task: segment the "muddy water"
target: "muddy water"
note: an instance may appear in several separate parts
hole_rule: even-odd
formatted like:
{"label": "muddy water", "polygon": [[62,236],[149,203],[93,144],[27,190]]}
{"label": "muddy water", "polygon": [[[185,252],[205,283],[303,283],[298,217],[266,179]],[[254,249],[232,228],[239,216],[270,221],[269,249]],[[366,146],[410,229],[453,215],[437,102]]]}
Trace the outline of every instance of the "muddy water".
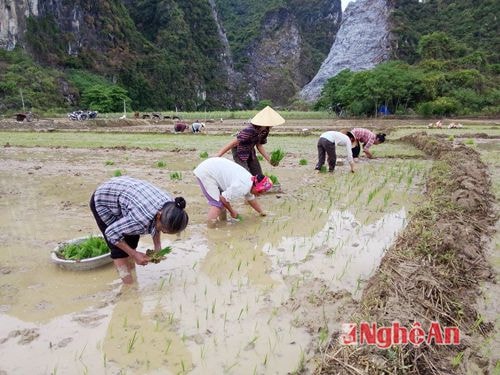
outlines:
{"label": "muddy water", "polygon": [[[110,150],[25,149],[3,148],[0,163],[0,234],[3,246],[0,255],[0,373],[80,374],[85,373],[137,373],[160,374],[173,373],[282,374],[299,369],[311,355],[318,340],[317,331],[298,322],[296,310],[288,307],[287,302],[292,298],[305,305],[312,285],[334,291],[346,291],[357,297],[368,277],[374,272],[384,252],[404,225],[408,214],[423,188],[421,184],[427,165],[424,161],[382,161],[361,162],[355,175],[348,174],[346,167],[339,167],[334,175],[313,173],[310,166],[298,166],[298,160],[287,160],[272,172],[280,178],[283,192],[259,198],[269,214],[263,218],[255,216],[250,207],[241,203],[235,204],[244,221],[235,224],[225,223],[209,231],[204,224],[206,204],[190,171],[200,161],[195,154]],[[167,261],[137,268],[137,285],[122,288],[112,265],[88,272],[70,272],[59,269],[49,262],[49,253],[59,242],[97,232],[88,207],[88,198],[97,185],[114,174],[116,169],[150,181],[177,195],[181,194],[187,198],[191,223],[183,235],[163,237],[163,244],[174,248]],[[330,330],[340,316],[325,317],[321,307],[308,312],[311,320],[325,320]],[[182,171],[182,181],[171,181],[168,174],[173,171]],[[139,247],[144,250],[152,246],[151,240],[144,236]],[[154,168],[156,160],[168,160],[168,168]],[[314,148],[308,158],[314,159]]]}
{"label": "muddy water", "polygon": [[[496,227],[496,231],[487,249],[487,254],[489,262],[496,273],[495,278],[490,282],[484,283],[481,287],[482,294],[478,297],[477,306],[479,312],[485,321],[494,323],[496,328],[491,333],[487,339],[481,345],[481,353],[487,358],[491,358],[491,364],[500,363],[500,324],[500,305],[496,302],[500,293],[500,221],[497,221]],[[477,144],[477,149],[481,155],[481,159],[487,164],[491,177],[492,187],[492,191],[496,198],[497,204],[496,211],[500,209],[498,205],[500,201],[500,146],[497,140],[474,139]],[[492,372],[496,371],[492,367]]]}

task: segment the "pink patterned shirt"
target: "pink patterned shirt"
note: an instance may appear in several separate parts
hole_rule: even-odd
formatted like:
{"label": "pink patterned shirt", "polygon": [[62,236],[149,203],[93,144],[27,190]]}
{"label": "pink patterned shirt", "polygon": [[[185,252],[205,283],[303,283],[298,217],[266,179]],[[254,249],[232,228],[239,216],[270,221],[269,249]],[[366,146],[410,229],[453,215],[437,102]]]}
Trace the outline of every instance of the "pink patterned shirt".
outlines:
{"label": "pink patterned shirt", "polygon": [[351,132],[360,143],[363,143],[363,149],[366,150],[370,148],[373,144],[376,139],[376,135],[371,131],[367,129],[363,128],[355,128],[351,130]]}

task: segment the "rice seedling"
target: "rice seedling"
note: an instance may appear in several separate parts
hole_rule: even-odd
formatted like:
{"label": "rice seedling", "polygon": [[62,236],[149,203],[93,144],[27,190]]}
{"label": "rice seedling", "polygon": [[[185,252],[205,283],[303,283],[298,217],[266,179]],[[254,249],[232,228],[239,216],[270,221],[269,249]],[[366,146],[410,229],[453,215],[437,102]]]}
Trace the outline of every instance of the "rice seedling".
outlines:
{"label": "rice seedling", "polygon": [[319,333],[319,346],[321,347],[325,344],[329,337],[329,331],[327,326],[325,327],[321,327]]}
{"label": "rice seedling", "polygon": [[325,173],[327,172],[327,168],[324,164],[322,167],[321,165],[320,172],[321,173]]}
{"label": "rice seedling", "polygon": [[209,155],[208,152],[204,151],[199,154],[200,159],[204,159],[208,158]]}
{"label": "rice seedling", "polygon": [[110,160],[107,160],[105,163],[106,166],[111,166],[115,164],[114,161]]}
{"label": "rice seedling", "polygon": [[204,345],[200,347],[200,359],[203,360],[204,360],[206,353],[206,349],[205,345]]}
{"label": "rice seedling", "polygon": [[156,163],[156,167],[161,168],[165,168],[166,166],[166,162],[164,161],[157,161]]}
{"label": "rice seedling", "polygon": [[173,180],[182,180],[182,173],[180,172],[174,171],[176,172],[171,172],[170,175],[170,179]]}
{"label": "rice seedling", "polygon": [[307,165],[308,163],[309,162],[305,159],[300,159],[299,161],[299,165]]}
{"label": "rice seedling", "polygon": [[127,353],[131,353],[137,340],[137,331],[134,331],[134,333],[132,337],[129,341],[127,347]]}
{"label": "rice seedling", "polygon": [[108,247],[105,241],[102,237],[97,237],[91,236],[83,241],[77,243],[67,244],[60,249],[57,253],[58,257],[65,259],[78,260],[90,258],[95,257],[109,253]]}
{"label": "rice seedling", "polygon": [[264,159],[262,155],[258,155],[257,157],[259,161],[263,161]]}
{"label": "rice seedling", "polygon": [[81,351],[79,357],[77,358],[81,361],[87,345],[86,343],[85,345]]}
{"label": "rice seedling", "polygon": [[114,177],[118,177],[123,175],[122,174],[121,170],[117,169],[119,170],[115,170],[113,174]]}
{"label": "rice seedling", "polygon": [[389,200],[390,199],[392,195],[392,191],[391,190],[389,191],[385,194],[384,195],[383,199],[384,201],[384,208],[386,208],[388,204]]}
{"label": "rice seedling", "polygon": [[244,311],[244,310],[242,307],[241,309],[237,319],[239,321]]}
{"label": "rice seedling", "polygon": [[451,363],[453,367],[457,367],[462,363],[464,352],[462,352],[464,351],[460,352],[455,356],[451,359]]}
{"label": "rice seedling", "polygon": [[239,364],[238,360],[237,362],[235,362],[229,366],[227,367],[225,367],[225,369],[224,373],[230,373],[231,368],[232,369]]}
{"label": "rice seedling", "polygon": [[165,355],[167,355],[170,349],[172,342],[172,340],[171,339],[167,339],[166,342],[165,348],[163,352],[164,352]]}
{"label": "rice seedling", "polygon": [[268,176],[271,181],[272,181],[273,185],[279,184],[279,180],[277,176],[270,174],[266,175]]}
{"label": "rice seedling", "polygon": [[305,358],[305,354],[303,349],[301,347],[301,352],[299,357],[299,361],[296,368],[291,372],[292,375],[296,375],[301,374],[305,372],[305,362],[306,364]]}

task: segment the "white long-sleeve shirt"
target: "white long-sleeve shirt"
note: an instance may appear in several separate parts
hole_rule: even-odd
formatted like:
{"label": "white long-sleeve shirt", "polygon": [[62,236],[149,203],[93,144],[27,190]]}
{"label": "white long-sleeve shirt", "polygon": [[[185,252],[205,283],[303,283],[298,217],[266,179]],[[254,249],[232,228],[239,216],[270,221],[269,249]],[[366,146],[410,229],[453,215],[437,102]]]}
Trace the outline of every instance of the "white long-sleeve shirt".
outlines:
{"label": "white long-sleeve shirt", "polygon": [[333,143],[337,146],[345,146],[346,148],[347,159],[349,163],[352,163],[353,161],[352,149],[352,145],[350,140],[348,136],[340,132],[334,131],[328,131],[321,134],[320,138],[324,138]]}
{"label": "white long-sleeve shirt", "polygon": [[201,181],[207,192],[214,200],[218,201],[221,194],[229,203],[235,199],[243,197],[247,200],[252,200],[256,198],[250,191],[253,185],[252,176],[245,168],[232,161],[222,157],[214,157],[205,160],[196,167],[193,172],[196,177]]}

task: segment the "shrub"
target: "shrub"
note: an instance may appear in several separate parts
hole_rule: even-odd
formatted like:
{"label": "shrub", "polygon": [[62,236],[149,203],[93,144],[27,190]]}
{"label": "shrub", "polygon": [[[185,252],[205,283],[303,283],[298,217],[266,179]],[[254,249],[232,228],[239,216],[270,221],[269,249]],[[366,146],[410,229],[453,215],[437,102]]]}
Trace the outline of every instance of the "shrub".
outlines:
{"label": "shrub", "polygon": [[255,108],[258,110],[260,110],[266,107],[267,106],[273,106],[272,102],[271,100],[263,99],[265,100],[261,100],[256,104]]}
{"label": "shrub", "polygon": [[448,97],[440,97],[430,102],[424,102],[418,106],[417,111],[420,115],[428,117],[433,115],[442,116],[457,114],[460,108],[460,103],[456,99]]}

